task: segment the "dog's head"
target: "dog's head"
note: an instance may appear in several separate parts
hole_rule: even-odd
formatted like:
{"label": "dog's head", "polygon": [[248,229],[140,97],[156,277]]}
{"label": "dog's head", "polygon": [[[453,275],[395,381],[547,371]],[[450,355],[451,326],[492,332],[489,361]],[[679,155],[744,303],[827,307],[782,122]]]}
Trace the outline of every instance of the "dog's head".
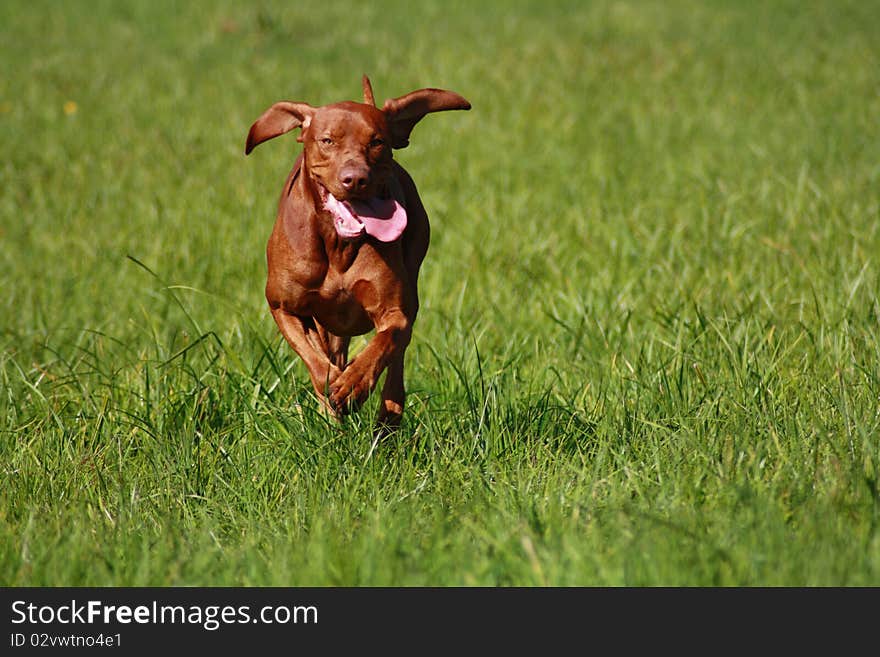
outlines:
{"label": "dog's head", "polygon": [[370,82],[365,74],[363,78],[364,103],[347,101],[319,107],[300,102],[281,101],[273,105],[261,115],[251,127],[247,139],[245,153],[249,154],[260,143],[298,128],[302,129],[297,140],[304,144],[304,159],[307,171],[322,194],[328,193],[341,202],[353,202],[388,196],[387,183],[391,168],[392,150],[407,147],[413,127],[428,113],[449,110],[470,110],[470,103],[455,92],[429,88],[417,90],[398,98],[386,100],[381,109],[376,106]]}

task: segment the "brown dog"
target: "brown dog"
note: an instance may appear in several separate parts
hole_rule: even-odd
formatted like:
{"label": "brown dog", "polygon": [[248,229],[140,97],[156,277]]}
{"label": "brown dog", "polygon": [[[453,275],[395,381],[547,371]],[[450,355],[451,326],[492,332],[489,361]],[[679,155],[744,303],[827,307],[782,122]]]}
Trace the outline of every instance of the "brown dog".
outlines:
{"label": "brown dog", "polygon": [[[259,143],[301,127],[298,140],[305,145],[283,188],[275,225],[267,246],[268,275],[266,297],[275,321],[289,344],[305,362],[319,400],[335,416],[364,402],[387,367],[377,425],[379,433],[398,427],[404,407],[404,357],[418,309],[417,276],[429,244],[429,221],[411,176],[392,159],[392,150],[406,147],[415,124],[430,112],[470,108],[470,104],[456,93],[437,89],[422,89],[385,102],[381,110],[376,107],[369,79],[363,76],[364,103],[343,102],[317,108],[300,102],[277,102],[253,123],[247,138],[246,155]],[[350,338],[376,329],[375,335],[353,361],[347,362]]]}

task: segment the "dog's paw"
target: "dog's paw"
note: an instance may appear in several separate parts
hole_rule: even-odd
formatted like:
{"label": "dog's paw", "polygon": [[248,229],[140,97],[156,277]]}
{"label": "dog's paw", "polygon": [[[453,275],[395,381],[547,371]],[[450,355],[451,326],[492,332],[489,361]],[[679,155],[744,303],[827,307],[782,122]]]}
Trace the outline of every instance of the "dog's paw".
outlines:
{"label": "dog's paw", "polygon": [[386,397],[381,402],[378,413],[375,420],[373,431],[373,439],[378,440],[383,439],[396,433],[400,427],[404,410],[402,397],[393,399]]}
{"label": "dog's paw", "polygon": [[401,423],[402,417],[401,413],[391,412],[382,407],[376,419],[373,430],[373,437],[376,439],[381,439],[389,436],[395,433],[399,428]]}
{"label": "dog's paw", "polygon": [[358,368],[350,366],[339,375],[330,385],[330,391],[329,400],[333,407],[342,413],[355,410],[366,401],[375,383],[370,376],[366,376],[360,372]]}

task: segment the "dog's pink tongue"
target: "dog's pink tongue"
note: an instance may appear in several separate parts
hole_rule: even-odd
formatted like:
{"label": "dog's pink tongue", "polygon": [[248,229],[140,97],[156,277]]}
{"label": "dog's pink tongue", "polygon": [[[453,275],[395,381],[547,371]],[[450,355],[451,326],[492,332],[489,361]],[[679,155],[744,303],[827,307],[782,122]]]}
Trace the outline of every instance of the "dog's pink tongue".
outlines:
{"label": "dog's pink tongue", "polygon": [[333,217],[335,229],[340,236],[345,239],[353,239],[359,237],[365,230],[364,224],[353,213],[347,204],[337,200],[332,194],[327,193],[324,205],[326,209],[330,212]]}
{"label": "dog's pink tongue", "polygon": [[394,199],[383,199],[375,198],[368,201],[351,201],[351,205],[357,217],[363,224],[366,233],[383,242],[390,242],[399,238],[408,224],[406,211],[400,203]]}
{"label": "dog's pink tongue", "polygon": [[325,206],[333,216],[337,233],[344,239],[355,239],[365,232],[383,242],[390,242],[399,238],[408,224],[406,211],[400,203],[393,199],[383,199],[375,198],[368,201],[359,201],[341,202],[331,194],[327,194]]}

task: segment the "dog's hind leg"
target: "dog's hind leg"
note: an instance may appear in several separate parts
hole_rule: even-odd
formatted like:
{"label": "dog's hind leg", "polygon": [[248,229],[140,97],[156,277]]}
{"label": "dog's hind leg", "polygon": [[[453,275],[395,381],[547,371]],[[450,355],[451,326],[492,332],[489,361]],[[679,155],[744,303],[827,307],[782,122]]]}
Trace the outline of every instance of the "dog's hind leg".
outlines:
{"label": "dog's hind leg", "polygon": [[344,370],[347,364],[350,337],[337,336],[329,331],[317,322],[315,322],[317,332],[325,352],[330,362],[336,366],[340,371]]}
{"label": "dog's hind leg", "polygon": [[400,350],[389,362],[386,371],[386,376],[381,395],[381,402],[375,423],[374,435],[383,436],[391,433],[399,427],[404,409],[405,398],[404,377],[404,351]]}

